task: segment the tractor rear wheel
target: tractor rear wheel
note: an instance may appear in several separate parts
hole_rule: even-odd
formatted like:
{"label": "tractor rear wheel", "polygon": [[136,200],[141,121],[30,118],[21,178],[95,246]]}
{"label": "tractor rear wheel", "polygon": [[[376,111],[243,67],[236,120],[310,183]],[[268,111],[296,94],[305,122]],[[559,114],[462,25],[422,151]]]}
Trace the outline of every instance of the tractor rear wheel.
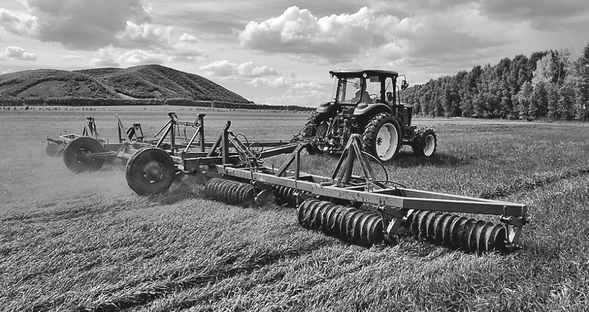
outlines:
{"label": "tractor rear wheel", "polygon": [[[307,121],[301,133],[304,138],[312,138],[314,137],[323,138],[326,134],[329,127],[328,122],[326,116],[317,112],[313,112]],[[321,151],[320,147],[315,144],[313,144],[306,149],[311,154],[320,153]],[[320,139],[315,141],[315,143],[323,141]]]}
{"label": "tractor rear wheel", "polygon": [[104,158],[93,158],[89,156],[94,153],[103,153],[105,150],[102,144],[95,139],[90,137],[79,137],[69,142],[66,146],[63,153],[63,159],[66,166],[69,170],[75,173],[88,172],[93,172],[101,169],[105,160]]}
{"label": "tractor rear wheel", "polygon": [[432,129],[423,129],[418,131],[414,143],[412,144],[413,148],[414,154],[421,156],[430,157],[435,153],[437,146],[437,137],[435,133]]}
{"label": "tractor rear wheel", "polygon": [[132,190],[139,195],[143,195],[159,193],[167,191],[174,181],[175,175],[175,168],[173,160],[168,153],[161,149],[152,147],[146,147],[135,153],[128,161],[126,167],[126,177],[127,183]]}
{"label": "tractor rear wheel", "polygon": [[363,133],[362,141],[364,150],[378,158],[381,161],[388,161],[394,158],[398,153],[402,145],[400,127],[398,122],[390,113],[379,113],[370,119]]}

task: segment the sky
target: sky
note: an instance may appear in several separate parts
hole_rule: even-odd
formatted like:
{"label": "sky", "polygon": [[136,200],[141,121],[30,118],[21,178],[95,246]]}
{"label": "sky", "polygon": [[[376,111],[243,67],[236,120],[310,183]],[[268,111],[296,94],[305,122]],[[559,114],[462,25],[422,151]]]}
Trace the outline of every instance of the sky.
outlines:
{"label": "sky", "polygon": [[470,71],[475,65],[496,64],[505,57],[513,58],[520,54],[530,56],[532,52],[551,50],[568,51],[575,60],[589,43],[589,0],[369,0],[363,1],[271,0],[3,0],[0,4],[0,74],[33,69],[52,69],[71,70],[108,67],[126,68],[146,64],[157,64],[205,77],[258,104],[314,106],[331,98],[333,83],[329,70],[355,68],[393,70],[405,75],[410,85],[421,84],[441,76],[454,75],[462,70]]}

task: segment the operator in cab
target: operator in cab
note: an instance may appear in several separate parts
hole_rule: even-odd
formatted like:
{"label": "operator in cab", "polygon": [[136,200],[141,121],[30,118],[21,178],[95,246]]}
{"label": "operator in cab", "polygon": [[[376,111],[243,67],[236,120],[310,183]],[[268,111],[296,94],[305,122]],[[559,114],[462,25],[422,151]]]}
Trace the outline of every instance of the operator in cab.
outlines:
{"label": "operator in cab", "polygon": [[353,99],[353,103],[354,102],[373,103],[370,97],[370,95],[365,89],[363,85],[364,84],[362,80],[357,84],[356,85],[357,90]]}

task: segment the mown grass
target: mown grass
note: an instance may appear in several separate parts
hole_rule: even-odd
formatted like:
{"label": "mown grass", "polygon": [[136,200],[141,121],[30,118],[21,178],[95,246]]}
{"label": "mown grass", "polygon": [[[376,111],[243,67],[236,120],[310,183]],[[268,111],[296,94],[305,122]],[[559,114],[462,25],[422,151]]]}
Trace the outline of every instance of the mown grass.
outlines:
{"label": "mown grass", "polygon": [[[165,195],[138,197],[127,187],[122,168],[110,167],[93,174],[70,174],[60,160],[44,155],[44,138],[72,125],[69,132],[80,132],[86,113],[12,112],[0,114],[0,130],[7,134],[2,145],[0,193],[3,201],[0,210],[0,311],[19,311],[362,311],[407,310],[416,311],[476,310],[481,311],[542,310],[584,311],[588,303],[589,285],[589,244],[586,239],[588,233],[589,161],[586,157],[589,148],[587,126],[580,124],[497,122],[455,119],[417,120],[436,128],[439,142],[437,156],[431,159],[415,158],[407,147],[397,160],[385,166],[390,179],[414,188],[527,203],[534,220],[523,228],[523,249],[507,255],[498,254],[472,255],[404,237],[396,246],[379,245],[366,249],[299,227],[294,209],[272,206],[244,209],[204,199],[201,187],[189,184],[177,184]],[[258,130],[256,114],[212,113],[205,118],[210,136],[214,137],[226,120],[233,120],[233,130],[252,138],[290,138],[304,122],[306,115],[262,115],[276,131]],[[152,133],[167,120],[162,112],[123,113],[123,121],[140,121]],[[330,176],[337,158],[320,155],[304,157],[303,169]],[[111,112],[98,112],[102,135],[115,134],[114,123],[108,128]],[[384,177],[381,167],[373,164],[380,177]]]}

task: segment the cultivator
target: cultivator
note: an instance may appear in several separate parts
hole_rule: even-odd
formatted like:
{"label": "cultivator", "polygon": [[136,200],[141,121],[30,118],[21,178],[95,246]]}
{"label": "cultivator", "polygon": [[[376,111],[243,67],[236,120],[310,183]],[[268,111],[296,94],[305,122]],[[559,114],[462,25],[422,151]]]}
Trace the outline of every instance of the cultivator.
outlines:
{"label": "cultivator", "polygon": [[81,135],[73,133],[67,134],[63,134],[59,135],[57,139],[52,138],[48,137],[46,139],[47,143],[46,150],[47,155],[52,156],[61,156],[63,152],[66,145],[73,140],[80,137],[91,137],[103,144],[105,141],[98,133],[95,121],[93,117],[86,117],[86,124],[84,127]]}
{"label": "cultivator", "polygon": [[[245,207],[265,204],[272,196],[278,205],[296,207],[299,225],[364,246],[370,246],[384,242],[395,243],[400,235],[408,235],[454,249],[480,253],[495,251],[507,252],[519,247],[522,228],[528,221],[527,206],[520,204],[410,189],[388,180],[376,180],[370,160],[375,158],[364,151],[360,135],[352,133],[330,178],[300,171],[302,152],[309,148],[309,142],[281,142],[245,143],[229,130],[231,123],[227,124],[214,143],[204,142],[204,115],[199,115],[196,121],[191,123],[180,123],[174,113],[169,113],[170,121],[160,132],[162,136],[158,139],[137,146],[126,142],[119,145],[117,151],[92,151],[86,147],[79,148],[75,158],[89,163],[111,157],[126,158],[126,180],[131,189],[140,195],[166,192],[178,176],[187,175],[196,176],[199,183],[205,184],[205,193],[207,197],[233,205]],[[174,128],[180,124],[192,127],[195,133],[184,143],[174,141]],[[264,159],[282,154],[289,154],[280,168],[268,167],[263,164]],[[478,214],[499,216],[499,224],[466,217],[460,214]],[[358,175],[353,174],[354,169],[362,173]]]}
{"label": "cultivator", "polygon": [[[103,139],[98,132],[94,117],[91,116],[86,118],[86,124],[84,127],[81,135],[73,133],[67,134],[60,134],[56,139],[48,137],[46,139],[47,143],[46,150],[47,155],[52,156],[62,156],[67,145],[72,141],[81,137],[87,137],[92,139],[102,145],[108,144],[107,140]],[[121,121],[117,116],[118,122],[118,132],[119,144],[125,141],[134,142],[143,142],[144,136],[140,123],[135,123],[125,131]]]}
{"label": "cultivator", "polygon": [[[301,151],[306,148],[304,142],[297,146],[283,166],[277,170],[261,166],[237,167],[230,165],[219,165],[203,168],[202,174],[208,178],[206,193],[208,197],[234,205],[247,206],[258,203],[258,198],[270,191],[280,204],[296,207],[299,223],[306,228],[319,231],[359,245],[370,246],[384,242],[395,243],[400,235],[405,234],[450,248],[479,253],[494,251],[507,252],[519,246],[522,227],[528,221],[526,205],[409,189],[392,182],[376,180],[367,153],[363,151],[359,135],[352,135],[331,177],[319,176],[300,172]],[[499,216],[500,224],[465,217],[450,213],[486,214]],[[359,177],[351,174],[357,161],[363,174]]]}

